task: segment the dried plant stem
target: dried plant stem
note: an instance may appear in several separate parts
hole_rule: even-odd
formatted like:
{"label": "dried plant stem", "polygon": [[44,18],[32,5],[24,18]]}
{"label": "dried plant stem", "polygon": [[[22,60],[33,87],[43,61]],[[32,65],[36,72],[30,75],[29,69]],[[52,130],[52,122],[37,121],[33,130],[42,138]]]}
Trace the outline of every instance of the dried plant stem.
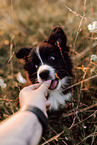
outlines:
{"label": "dried plant stem", "polygon": [[[50,129],[57,135],[58,134],[49,124]],[[62,142],[66,145],[68,144],[62,139]]]}
{"label": "dried plant stem", "polygon": [[77,31],[74,43],[74,49],[75,51],[75,47],[78,36],[80,31],[81,31],[81,27],[85,14],[84,14],[80,21],[79,28],[78,26],[78,31]]}
{"label": "dried plant stem", "polygon": [[84,17],[81,15],[77,13],[67,6],[65,5],[66,8],[71,12],[77,16],[78,16],[86,20],[88,19],[84,16]]}
{"label": "dried plant stem", "polygon": [[81,52],[79,53],[81,54],[76,53],[78,54],[73,57],[71,58],[75,60],[77,59],[81,59],[81,57],[85,57],[85,54],[86,56],[89,52],[90,54],[90,49],[92,49],[97,46],[97,42],[96,42],[92,44],[92,47],[89,47],[89,46],[86,48]]}
{"label": "dried plant stem", "polygon": [[83,141],[91,137],[92,137],[96,136],[97,132],[93,132],[95,133],[92,133],[86,137],[79,143],[76,145],[80,145],[82,142]]}
{"label": "dried plant stem", "polygon": [[[12,80],[13,82],[13,64],[12,59],[11,60],[11,70]],[[10,57],[11,59],[12,57],[12,52],[13,44],[11,42],[10,49]]]}
{"label": "dried plant stem", "polygon": [[[56,139],[64,133],[64,129],[62,132],[54,136],[47,141],[40,145],[44,145],[54,140],[55,140],[59,141]],[[66,145],[67,145],[67,144],[66,143]]]}
{"label": "dried plant stem", "polygon": [[[95,104],[93,104],[88,107],[87,107],[83,109],[79,109],[79,111],[77,111],[77,113],[80,113],[86,111],[95,107],[97,107],[97,103]],[[64,114],[63,118],[64,117],[68,117],[76,114],[76,112],[76,110],[70,113]],[[97,110],[96,111],[97,113]]]}
{"label": "dried plant stem", "polygon": [[95,78],[97,77],[97,75],[95,75],[93,76],[88,78],[84,80],[74,84],[67,88],[66,90],[74,87],[75,86],[79,85],[85,82]]}

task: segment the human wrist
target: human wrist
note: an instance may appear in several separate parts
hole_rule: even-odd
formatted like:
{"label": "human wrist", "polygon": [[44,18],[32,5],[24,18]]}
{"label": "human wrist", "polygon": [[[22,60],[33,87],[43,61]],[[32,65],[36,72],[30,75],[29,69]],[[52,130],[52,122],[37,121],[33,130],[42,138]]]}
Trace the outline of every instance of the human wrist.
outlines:
{"label": "human wrist", "polygon": [[24,112],[28,111],[34,114],[34,116],[35,114],[41,124],[43,128],[43,135],[44,135],[46,130],[48,126],[48,120],[46,116],[45,115],[42,110],[37,107],[29,105],[26,105],[24,106],[19,110]]}

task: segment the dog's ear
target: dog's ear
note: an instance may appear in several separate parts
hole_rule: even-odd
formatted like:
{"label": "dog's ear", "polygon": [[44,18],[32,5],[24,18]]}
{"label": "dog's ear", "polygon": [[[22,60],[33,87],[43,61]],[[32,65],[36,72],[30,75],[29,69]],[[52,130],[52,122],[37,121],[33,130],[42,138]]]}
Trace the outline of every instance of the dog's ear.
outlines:
{"label": "dog's ear", "polygon": [[28,55],[29,55],[30,52],[32,48],[31,48],[23,47],[25,48],[20,48],[16,53],[16,57],[19,59],[25,59],[26,60]]}
{"label": "dog's ear", "polygon": [[67,37],[62,28],[58,26],[56,27],[52,30],[47,42],[52,44],[53,45],[59,44],[61,46],[66,46],[67,41]]}

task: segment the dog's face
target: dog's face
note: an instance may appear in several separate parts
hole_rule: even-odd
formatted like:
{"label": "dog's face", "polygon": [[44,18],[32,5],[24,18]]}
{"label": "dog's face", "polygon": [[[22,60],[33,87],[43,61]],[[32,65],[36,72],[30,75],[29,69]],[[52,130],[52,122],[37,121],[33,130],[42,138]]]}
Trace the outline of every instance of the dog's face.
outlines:
{"label": "dog's face", "polygon": [[34,83],[38,82],[42,83],[47,80],[52,80],[49,89],[49,93],[50,91],[61,90],[59,89],[63,86],[61,85],[66,85],[68,79],[66,78],[70,78],[72,75],[72,64],[70,58],[68,54],[69,50],[69,48],[67,45],[67,39],[65,34],[61,28],[59,27],[57,27],[53,29],[47,41],[45,41],[39,45],[35,48],[22,48],[16,53],[16,57],[20,59],[22,58],[25,59],[25,62],[24,69],[28,72],[31,82]]}

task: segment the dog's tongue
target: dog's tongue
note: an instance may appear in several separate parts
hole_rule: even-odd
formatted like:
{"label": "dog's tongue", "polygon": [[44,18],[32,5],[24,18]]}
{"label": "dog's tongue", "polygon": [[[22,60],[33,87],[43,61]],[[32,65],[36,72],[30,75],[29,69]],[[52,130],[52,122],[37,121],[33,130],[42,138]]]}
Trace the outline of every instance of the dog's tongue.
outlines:
{"label": "dog's tongue", "polygon": [[56,88],[57,84],[57,81],[56,80],[52,80],[51,84],[49,88],[50,89],[52,90]]}

